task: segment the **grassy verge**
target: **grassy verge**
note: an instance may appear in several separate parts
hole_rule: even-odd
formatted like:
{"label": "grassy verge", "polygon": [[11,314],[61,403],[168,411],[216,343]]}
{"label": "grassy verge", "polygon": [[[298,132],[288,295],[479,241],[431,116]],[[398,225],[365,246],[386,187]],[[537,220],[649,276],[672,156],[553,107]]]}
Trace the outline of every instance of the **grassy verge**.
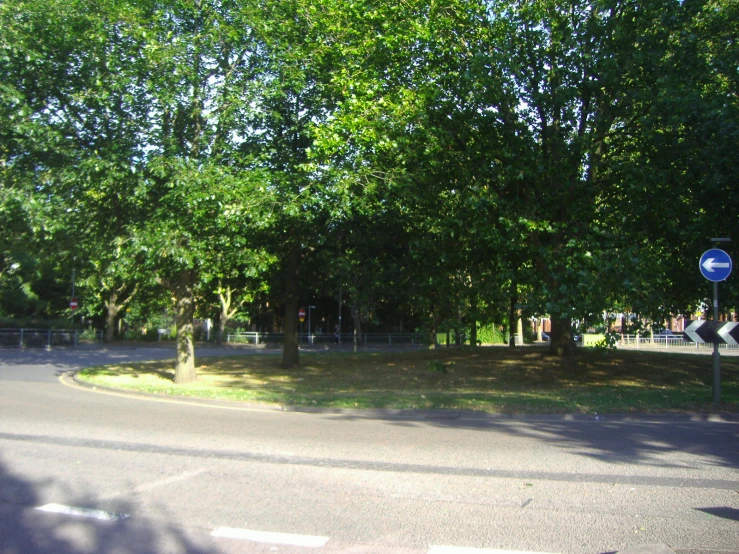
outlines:
{"label": "grassy verge", "polygon": [[159,394],[270,404],[340,408],[453,409],[506,413],[653,413],[705,411],[739,413],[739,357],[722,357],[722,405],[711,404],[711,357],[627,351],[605,353],[585,352],[581,356],[565,359],[552,357],[538,349],[479,348],[369,354],[326,353],[302,355],[300,369],[287,370],[279,368],[279,357],[271,355],[207,358],[198,359],[198,382],[187,385],[174,385],[172,360],[126,364],[88,369],[78,373],[78,378],[93,384]]}

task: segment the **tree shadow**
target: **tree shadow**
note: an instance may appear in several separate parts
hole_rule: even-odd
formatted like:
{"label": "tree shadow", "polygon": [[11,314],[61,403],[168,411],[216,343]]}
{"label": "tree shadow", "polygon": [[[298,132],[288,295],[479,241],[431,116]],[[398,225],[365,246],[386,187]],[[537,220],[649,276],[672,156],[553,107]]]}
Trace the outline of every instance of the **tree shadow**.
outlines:
{"label": "tree shadow", "polygon": [[[3,375],[20,380],[41,380],[45,377],[57,377],[66,371],[83,369],[89,367],[149,361],[175,359],[176,349],[174,343],[161,346],[157,343],[128,345],[122,344],[54,348],[49,350],[42,348],[0,348],[0,371]],[[195,357],[248,356],[258,352],[252,350],[210,346],[200,347],[196,345]],[[58,371],[53,375],[48,372],[48,367]],[[174,370],[174,361],[171,366]]]}
{"label": "tree shadow", "polygon": [[673,463],[665,460],[664,455],[675,453],[689,454],[701,468],[709,466],[735,468],[739,465],[739,452],[736,448],[737,440],[737,426],[730,424],[628,422],[538,422],[532,425],[517,426],[513,432],[534,436],[572,451],[582,456],[614,464],[638,464],[663,468],[690,467],[685,462]]}
{"label": "tree shadow", "polygon": [[142,361],[156,359],[173,358],[175,352],[174,347],[164,348],[110,347],[62,347],[49,350],[28,348],[20,349],[0,349],[0,367],[4,366],[9,369],[13,367],[46,366],[68,370],[93,366],[118,363],[124,361]]}
{"label": "tree shadow", "polygon": [[708,514],[714,516],[734,521],[739,521],[739,509],[727,507],[717,507],[715,508],[697,508],[697,510]]}
{"label": "tree shadow", "polygon": [[[31,483],[8,470],[0,459],[0,553],[5,554],[104,554],[108,553],[135,554],[157,554],[164,551],[180,553],[205,554],[213,552],[213,548],[199,545],[185,535],[184,530],[173,525],[162,525],[134,517],[118,518],[111,512],[111,520],[97,520],[61,513],[51,513],[37,509],[44,503],[36,489],[40,485]],[[91,495],[73,495],[76,504],[83,508],[104,504]],[[114,510],[119,514],[129,514],[136,508],[127,502],[116,501]]]}
{"label": "tree shadow", "polygon": [[[704,422],[614,421],[603,415],[602,420],[576,421],[549,421],[544,418],[540,420],[511,419],[504,416],[497,418],[449,418],[429,419],[401,416],[385,418],[388,425],[405,427],[414,426],[418,427],[427,426],[477,431],[482,434],[500,433],[543,441],[557,446],[570,453],[611,464],[635,464],[663,468],[697,469],[710,467],[733,468],[739,467],[739,424],[723,422]],[[684,459],[678,462],[668,462],[664,456],[673,453],[690,454],[696,465],[689,465]],[[353,414],[338,417],[347,420],[359,420],[367,417]]]}

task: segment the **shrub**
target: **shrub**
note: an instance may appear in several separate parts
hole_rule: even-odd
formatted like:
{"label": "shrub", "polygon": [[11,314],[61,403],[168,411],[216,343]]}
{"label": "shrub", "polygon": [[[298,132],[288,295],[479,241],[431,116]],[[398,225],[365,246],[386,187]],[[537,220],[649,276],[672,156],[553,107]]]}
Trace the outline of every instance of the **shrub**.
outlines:
{"label": "shrub", "polygon": [[504,333],[499,330],[495,324],[479,325],[478,323],[477,336],[478,343],[491,344],[506,344],[506,337]]}

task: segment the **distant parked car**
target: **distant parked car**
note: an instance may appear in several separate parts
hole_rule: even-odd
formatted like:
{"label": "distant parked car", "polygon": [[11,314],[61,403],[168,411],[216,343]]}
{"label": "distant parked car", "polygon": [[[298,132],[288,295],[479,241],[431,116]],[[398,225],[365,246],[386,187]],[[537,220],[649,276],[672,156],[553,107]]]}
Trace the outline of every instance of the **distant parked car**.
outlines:
{"label": "distant parked car", "polygon": [[549,341],[551,340],[550,336],[546,333],[542,332],[542,340],[545,341]]}

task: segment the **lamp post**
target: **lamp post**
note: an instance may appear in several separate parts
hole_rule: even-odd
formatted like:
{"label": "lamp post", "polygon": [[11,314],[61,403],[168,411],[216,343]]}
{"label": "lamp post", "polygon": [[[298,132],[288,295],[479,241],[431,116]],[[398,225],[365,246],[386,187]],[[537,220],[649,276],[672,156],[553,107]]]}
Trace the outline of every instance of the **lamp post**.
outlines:
{"label": "lamp post", "polygon": [[315,309],[317,307],[313,306],[308,306],[308,332],[309,344],[313,344],[313,338],[311,332],[311,309]]}
{"label": "lamp post", "polygon": [[341,344],[342,319],[342,288],[340,285],[339,291],[339,295],[338,318],[338,328],[337,345],[340,346]]}

